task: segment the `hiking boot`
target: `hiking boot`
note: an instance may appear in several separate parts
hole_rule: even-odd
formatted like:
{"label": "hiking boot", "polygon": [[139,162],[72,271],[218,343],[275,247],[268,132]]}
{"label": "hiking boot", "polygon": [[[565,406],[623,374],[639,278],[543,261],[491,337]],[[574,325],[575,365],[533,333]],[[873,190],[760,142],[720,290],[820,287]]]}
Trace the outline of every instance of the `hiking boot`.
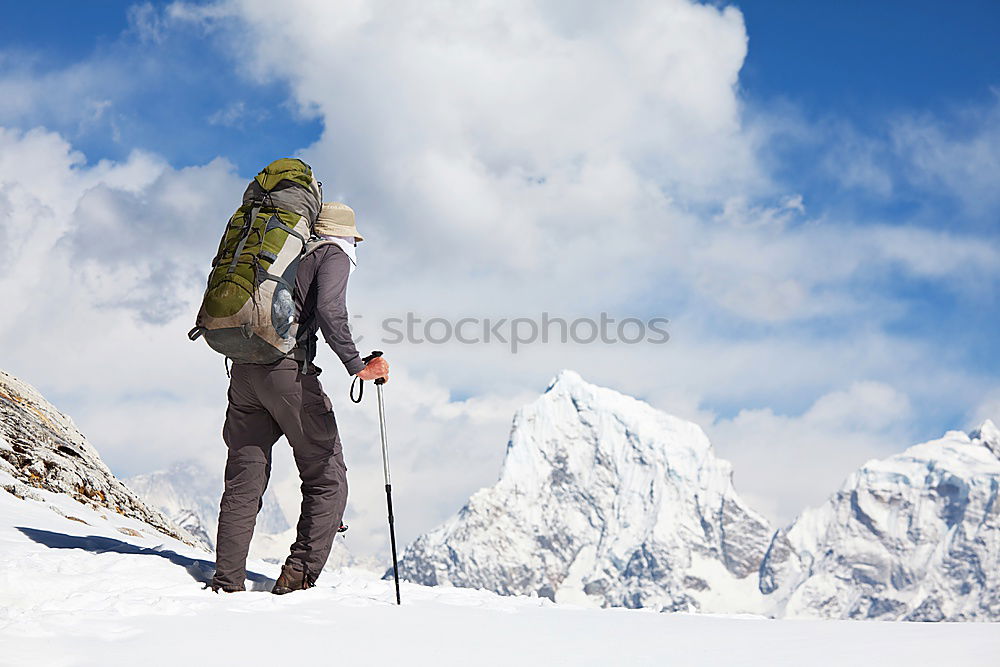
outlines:
{"label": "hiking boot", "polygon": [[283,595],[298,590],[304,590],[314,586],[315,577],[310,576],[300,563],[286,563],[271,592],[277,595]]}
{"label": "hiking boot", "polygon": [[219,593],[220,591],[226,593],[245,592],[246,590],[245,586],[241,585],[218,585],[214,584],[210,587],[214,593]]}

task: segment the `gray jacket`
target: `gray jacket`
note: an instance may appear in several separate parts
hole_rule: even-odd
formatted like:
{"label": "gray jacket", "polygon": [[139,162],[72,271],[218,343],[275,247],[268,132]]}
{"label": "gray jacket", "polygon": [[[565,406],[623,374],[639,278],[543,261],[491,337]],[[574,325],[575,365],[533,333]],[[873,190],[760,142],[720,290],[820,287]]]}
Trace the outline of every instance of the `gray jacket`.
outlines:
{"label": "gray jacket", "polygon": [[317,342],[317,331],[321,330],[325,339],[352,376],[365,367],[351,337],[346,300],[346,291],[351,261],[345,252],[335,244],[324,244],[303,257],[297,269],[294,299],[299,318],[297,345],[303,352],[310,365],[315,357]]}

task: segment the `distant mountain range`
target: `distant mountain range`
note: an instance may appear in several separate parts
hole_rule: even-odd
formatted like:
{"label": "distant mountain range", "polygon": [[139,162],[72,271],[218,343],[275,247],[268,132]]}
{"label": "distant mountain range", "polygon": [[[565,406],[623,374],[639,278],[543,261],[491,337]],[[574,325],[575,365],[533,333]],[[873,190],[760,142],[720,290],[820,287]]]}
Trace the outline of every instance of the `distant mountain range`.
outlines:
{"label": "distant mountain range", "polygon": [[[223,489],[222,468],[213,474],[200,462],[189,460],[176,463],[168,469],[134,476],[125,480],[144,500],[164,513],[176,524],[182,527],[209,551],[213,551],[218,522],[219,504]],[[264,496],[250,548],[250,556],[272,562],[283,562],[295,537],[295,531],[285,516],[272,492],[268,491]],[[357,561],[345,546],[343,539],[337,538],[326,567],[332,569],[352,565],[371,568],[371,563]]]}
{"label": "distant mountain range", "polygon": [[887,459],[868,462],[846,480],[842,487],[818,508],[805,510],[792,524],[776,533],[760,568],[760,589],[774,599],[776,616],[799,617],[904,619],[921,621],[1000,620],[1000,430],[989,420],[973,433],[950,432],[940,439],[920,444]]}
{"label": "distant mountain range", "polygon": [[[201,463],[191,460],[174,463],[169,469],[138,475],[125,479],[126,484],[147,501],[159,509],[193,535],[209,550],[213,550],[218,521],[219,505],[223,489],[222,468],[213,474]],[[272,492],[268,491],[264,496],[261,510],[257,518],[256,533],[275,534],[288,530],[290,526]]]}
{"label": "distant mountain range", "polygon": [[952,432],[883,461],[871,461],[854,474],[823,506],[803,512],[791,525],[775,531],[734,492],[729,464],[715,457],[705,434],[695,424],[664,414],[635,399],[584,382],[577,374],[564,370],[538,400],[516,413],[499,482],[474,494],[465,506],[445,523],[412,542],[401,560],[402,576],[418,583],[481,588],[505,594],[531,594],[580,604],[713,612],[756,612],[778,617],[858,618],[925,620],[1000,620],[1000,431],[988,420],[973,434]]}

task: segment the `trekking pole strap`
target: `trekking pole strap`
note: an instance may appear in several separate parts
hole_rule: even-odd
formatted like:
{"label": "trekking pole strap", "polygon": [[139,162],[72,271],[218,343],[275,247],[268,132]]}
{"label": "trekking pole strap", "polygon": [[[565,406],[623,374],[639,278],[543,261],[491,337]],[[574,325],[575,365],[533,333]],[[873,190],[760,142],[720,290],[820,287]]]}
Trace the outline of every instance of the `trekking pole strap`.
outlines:
{"label": "trekking pole strap", "polygon": [[[356,376],[355,376],[350,387],[349,394],[350,399],[356,404],[361,402],[363,395],[364,380]],[[355,395],[355,388],[356,384],[359,388],[356,398]]]}

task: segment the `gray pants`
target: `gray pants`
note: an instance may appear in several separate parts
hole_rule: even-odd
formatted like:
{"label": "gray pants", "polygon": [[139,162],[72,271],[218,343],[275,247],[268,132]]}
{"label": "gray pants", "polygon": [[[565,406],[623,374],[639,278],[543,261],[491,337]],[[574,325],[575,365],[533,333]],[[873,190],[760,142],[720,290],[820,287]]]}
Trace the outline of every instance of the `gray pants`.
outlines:
{"label": "gray pants", "polygon": [[246,559],[257,516],[270,474],[272,445],[284,434],[291,445],[301,481],[302,502],[296,538],[286,563],[298,565],[314,580],[326,562],[346,507],[347,493],[346,466],[330,400],[324,393],[316,375],[302,375],[295,360],[284,360],[270,365],[234,364],[228,396],[229,402],[223,436],[229,451],[218,527],[216,569],[213,586],[242,587],[246,576]]}

